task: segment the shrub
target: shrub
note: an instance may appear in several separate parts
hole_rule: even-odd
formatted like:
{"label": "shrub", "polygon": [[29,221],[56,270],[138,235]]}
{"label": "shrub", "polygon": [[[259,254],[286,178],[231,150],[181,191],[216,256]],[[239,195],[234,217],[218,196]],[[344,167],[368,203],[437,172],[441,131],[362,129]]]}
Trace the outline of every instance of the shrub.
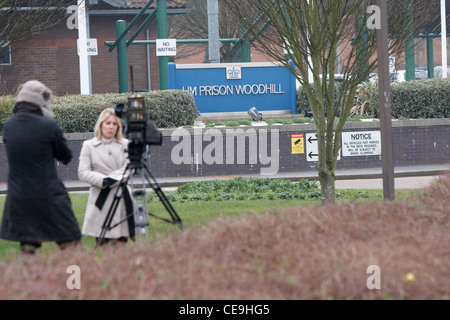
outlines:
{"label": "shrub", "polygon": [[116,103],[126,102],[126,95],[112,95],[111,94],[105,95],[95,94],[97,95],[79,95],[58,97],[52,100],[52,109],[55,115],[55,119],[61,127],[62,131],[66,133],[83,132],[93,132],[96,121],[102,110],[108,107],[114,107]]}
{"label": "shrub", "polygon": [[[450,78],[446,79],[429,79],[396,83],[391,83],[391,98],[392,116],[395,118],[405,118],[409,119],[426,118],[450,118]],[[375,117],[379,117],[379,100],[378,85],[374,84],[361,84],[354,104],[353,115],[357,114],[361,116],[370,115]],[[304,88],[299,88],[297,95],[297,108],[298,114],[310,109]]]}
{"label": "shrub", "polygon": [[4,133],[3,132],[3,127],[6,120],[11,116],[12,112],[12,105],[13,107],[15,97],[13,96],[3,96],[1,97],[0,98],[0,134]]}
{"label": "shrub", "polygon": [[[286,200],[290,199],[307,200],[321,200],[321,192],[317,182],[304,179],[297,182],[293,182],[288,179],[276,179],[253,177],[239,177],[226,180],[212,180],[186,183],[178,187],[176,191],[166,193],[170,196],[171,201],[223,201],[246,200]],[[335,191],[337,199],[357,199],[368,198],[369,194],[364,191],[349,189]],[[148,202],[158,202],[159,198],[154,193],[150,193],[148,197]]]}
{"label": "shrub", "polygon": [[[309,102],[307,97],[306,92],[303,87],[300,86],[298,90],[297,91],[297,113],[304,114],[305,114],[305,111],[311,110]],[[341,85],[338,81],[335,84],[335,89],[334,104],[336,104],[339,93],[340,87],[341,89]],[[313,91],[314,93],[314,89],[313,87]]]}
{"label": "shrub", "polygon": [[199,113],[192,95],[186,92],[179,90],[166,90],[164,91],[155,91],[144,94],[147,108],[149,112],[150,117],[157,127],[162,128],[178,127],[185,125],[193,125],[196,118],[198,117]]}
{"label": "shrub", "polygon": [[[213,199],[217,201],[240,200],[249,200],[266,199],[270,200],[281,199],[320,199],[320,191],[316,183],[305,180],[294,183],[287,179],[251,178],[238,177],[233,179],[225,180],[217,180],[196,182],[186,183],[179,187],[175,193],[176,197],[183,200],[194,201],[198,200]],[[156,197],[149,197],[149,201],[157,201]],[[195,194],[195,197],[191,196]]]}
{"label": "shrub", "polygon": [[[123,94],[112,93],[108,94],[76,95],[57,97],[52,97],[51,104],[56,119],[64,133],[83,132],[92,132],[98,117],[102,110],[109,107],[114,107],[119,103],[126,103],[128,98],[128,93]],[[193,96],[186,92],[179,90],[167,90],[165,91],[154,91],[143,93],[139,93],[144,96],[146,105],[150,119],[154,122],[157,127],[162,128],[176,127],[186,125],[192,125],[199,114]],[[0,130],[2,131],[4,122],[11,114],[11,109],[14,102],[14,96],[0,97]]]}
{"label": "shrub", "polygon": [[396,118],[403,117],[416,119],[419,118],[446,118],[450,117],[450,78],[445,79],[429,79],[406,82],[395,84],[391,86],[392,104],[392,115]]}
{"label": "shrub", "polygon": [[354,104],[350,112],[350,117],[362,117],[369,116],[373,118],[379,118],[379,113],[378,82],[364,82],[359,85],[357,90],[355,99]]}

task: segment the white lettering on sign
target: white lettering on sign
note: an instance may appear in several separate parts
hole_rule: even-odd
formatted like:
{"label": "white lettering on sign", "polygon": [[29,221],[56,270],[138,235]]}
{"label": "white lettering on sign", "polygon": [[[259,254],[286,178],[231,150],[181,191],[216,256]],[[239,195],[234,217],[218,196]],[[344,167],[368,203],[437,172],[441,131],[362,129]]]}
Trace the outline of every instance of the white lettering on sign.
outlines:
{"label": "white lettering on sign", "polygon": [[156,42],[156,55],[159,56],[176,56],[176,52],[177,48],[176,43],[176,39],[157,39]]}
{"label": "white lettering on sign", "polygon": [[367,132],[342,132],[342,156],[360,156],[381,155],[381,131],[369,131]]}
{"label": "white lettering on sign", "polygon": [[[98,55],[97,39],[95,38],[91,38],[93,39],[87,39],[87,55],[89,56]],[[77,39],[78,56],[80,54],[79,51],[80,46],[79,43],[79,39]]]}
{"label": "white lettering on sign", "polygon": [[213,96],[240,95],[253,95],[276,94],[282,94],[286,93],[282,89],[282,84],[254,84],[252,85],[248,84],[246,85],[220,85],[206,86],[192,87],[190,86],[186,87],[182,87],[182,90],[190,93],[195,96]]}

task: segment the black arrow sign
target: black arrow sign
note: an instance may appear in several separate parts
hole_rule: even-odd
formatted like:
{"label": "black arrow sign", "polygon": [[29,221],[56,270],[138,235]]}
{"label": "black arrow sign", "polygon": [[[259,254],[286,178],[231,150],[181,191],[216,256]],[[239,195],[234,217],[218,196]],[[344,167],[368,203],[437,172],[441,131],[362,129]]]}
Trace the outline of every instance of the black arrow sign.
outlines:
{"label": "black arrow sign", "polygon": [[313,142],[311,141],[317,141],[317,139],[313,139],[311,135],[308,139],[308,142],[311,143]]}
{"label": "black arrow sign", "polygon": [[309,158],[313,158],[313,156],[318,156],[318,154],[315,154],[311,152],[308,154]]}

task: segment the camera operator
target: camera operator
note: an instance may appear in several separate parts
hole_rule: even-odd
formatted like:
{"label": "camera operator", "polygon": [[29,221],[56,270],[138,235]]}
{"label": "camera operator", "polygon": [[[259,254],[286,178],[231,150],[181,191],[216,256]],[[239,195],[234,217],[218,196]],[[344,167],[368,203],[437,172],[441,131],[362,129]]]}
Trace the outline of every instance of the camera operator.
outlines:
{"label": "camera operator", "polygon": [[[84,142],[80,153],[78,173],[79,179],[91,185],[82,232],[83,235],[99,237],[105,218],[114,199],[115,189],[119,184],[121,179],[121,175],[125,172],[128,162],[126,150],[128,145],[128,140],[123,138],[121,118],[117,117],[113,108],[108,108],[102,111],[95,125],[94,132],[95,137]],[[125,220],[129,220],[127,224],[122,223],[117,227],[107,231],[101,244],[108,243],[114,244],[127,242],[128,238],[134,239],[134,221],[132,216],[127,219],[127,215],[132,211],[130,195],[124,192],[124,196],[120,201],[118,205],[116,214],[112,222],[114,224]],[[116,177],[116,181],[109,178],[107,177]]]}
{"label": "camera operator", "polygon": [[54,158],[65,164],[69,163],[72,157],[72,153],[68,146],[60,128],[53,118],[53,113],[49,108],[52,91],[39,81],[33,80],[21,85],[12,110],[13,115],[5,122],[3,139],[6,146],[8,165],[8,189],[1,226],[0,237],[7,240],[20,241],[21,253],[32,254],[40,247],[43,241],[56,241],[61,250],[69,247],[81,248],[81,235],[78,223],[72,210],[69,196],[62,182],[58,179]]}

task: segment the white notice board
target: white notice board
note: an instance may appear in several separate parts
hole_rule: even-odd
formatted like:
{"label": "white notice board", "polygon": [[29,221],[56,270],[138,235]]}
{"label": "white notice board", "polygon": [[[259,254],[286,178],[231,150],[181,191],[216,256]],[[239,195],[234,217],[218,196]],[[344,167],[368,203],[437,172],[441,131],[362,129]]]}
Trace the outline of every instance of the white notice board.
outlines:
{"label": "white notice board", "polygon": [[381,131],[362,131],[358,132],[342,132],[342,156],[364,156],[381,155]]}

